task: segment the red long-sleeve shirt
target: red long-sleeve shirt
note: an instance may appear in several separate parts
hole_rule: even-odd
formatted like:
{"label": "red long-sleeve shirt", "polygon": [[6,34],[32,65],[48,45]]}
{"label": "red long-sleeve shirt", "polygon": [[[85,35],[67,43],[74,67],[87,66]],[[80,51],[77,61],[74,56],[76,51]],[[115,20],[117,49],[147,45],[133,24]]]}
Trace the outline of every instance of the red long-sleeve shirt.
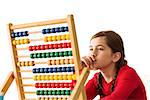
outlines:
{"label": "red long-sleeve shirt", "polygon": [[[119,70],[118,75],[116,81],[115,87],[113,92],[111,92],[111,88],[113,81],[112,81],[109,83],[106,82],[104,78],[102,78],[102,82],[103,90],[102,88],[103,95],[104,96],[99,99],[104,100],[147,100],[145,88],[141,80],[137,74],[135,70],[127,65],[124,66]],[[87,100],[91,100],[98,95],[99,95],[98,91],[96,89],[98,85],[97,81],[98,75],[100,73],[96,73],[92,79],[88,81],[88,83],[86,85],[86,90]]]}

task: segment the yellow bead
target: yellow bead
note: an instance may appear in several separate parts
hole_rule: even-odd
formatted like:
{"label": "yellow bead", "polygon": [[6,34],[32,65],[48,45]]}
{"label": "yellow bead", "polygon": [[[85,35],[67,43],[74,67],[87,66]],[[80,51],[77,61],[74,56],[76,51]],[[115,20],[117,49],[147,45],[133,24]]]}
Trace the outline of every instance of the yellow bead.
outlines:
{"label": "yellow bead", "polygon": [[57,66],[58,65],[61,63],[59,61],[61,60],[57,59],[55,62]]}
{"label": "yellow bead", "polygon": [[55,60],[51,60],[51,65],[56,65]]}
{"label": "yellow bead", "polygon": [[57,41],[60,41],[61,40],[61,36],[59,35],[56,37]]}
{"label": "yellow bead", "polygon": [[19,66],[21,66],[21,62],[17,62],[17,66],[21,67]]}
{"label": "yellow bead", "polygon": [[59,75],[58,78],[58,80],[63,80],[63,76],[61,75]]}
{"label": "yellow bead", "polygon": [[23,42],[24,40],[24,44],[29,44],[29,39],[24,39]]}
{"label": "yellow bead", "polygon": [[59,100],[63,100],[60,98],[56,99]]}
{"label": "yellow bead", "polygon": [[49,98],[49,100],[53,100],[53,98]]}
{"label": "yellow bead", "polygon": [[18,41],[20,41],[20,44],[24,44],[24,40],[23,39]]}
{"label": "yellow bead", "polygon": [[65,64],[69,64],[69,59],[65,59]]}
{"label": "yellow bead", "polygon": [[41,78],[41,80],[45,80],[45,75],[42,75]]}
{"label": "yellow bead", "polygon": [[48,65],[51,65],[51,60],[48,60]]}
{"label": "yellow bead", "polygon": [[72,75],[67,75],[67,79],[70,80],[72,80]]}
{"label": "yellow bead", "polygon": [[56,41],[56,36],[52,36],[52,41]]}
{"label": "yellow bead", "polygon": [[67,80],[67,75],[63,75],[63,80]]}
{"label": "yellow bead", "polygon": [[51,75],[46,75],[45,78],[45,80],[49,80],[49,76]]}
{"label": "yellow bead", "polygon": [[44,38],[44,42],[48,42],[48,37],[46,35]]}
{"label": "yellow bead", "polygon": [[16,40],[16,45],[19,45],[20,44],[20,40]]}
{"label": "yellow bead", "polygon": [[34,61],[29,61],[29,66],[34,66]]}
{"label": "yellow bead", "polygon": [[50,75],[49,78],[50,80],[54,80],[54,76],[52,75]]}
{"label": "yellow bead", "polygon": [[72,80],[76,80],[76,75],[74,73],[72,76]]}
{"label": "yellow bead", "polygon": [[21,62],[21,66],[25,66],[25,63],[23,62]]}
{"label": "yellow bead", "polygon": [[61,35],[61,40],[65,40],[65,35]]}
{"label": "yellow bead", "polygon": [[60,62],[61,65],[65,64],[64,63],[64,59],[61,59]]}
{"label": "yellow bead", "polygon": [[45,100],[49,100],[48,96],[46,99],[45,97]]}
{"label": "yellow bead", "polygon": [[55,98],[51,99],[53,100],[57,100],[56,96]]}
{"label": "yellow bead", "polygon": [[69,64],[74,64],[74,60],[73,59],[69,59]]}
{"label": "yellow bead", "polygon": [[41,80],[41,75],[38,75],[37,78],[37,80]]}
{"label": "yellow bead", "polygon": [[13,40],[13,45],[16,45],[16,40]]}
{"label": "yellow bead", "polygon": [[58,80],[58,75],[54,75],[54,80]]}
{"label": "yellow bead", "polygon": [[33,80],[37,81],[35,80],[37,80],[37,76],[35,75],[33,78]]}
{"label": "yellow bead", "polygon": [[48,42],[52,41],[52,36],[48,36],[47,41],[48,39]]}
{"label": "yellow bead", "polygon": [[29,66],[29,61],[26,61],[25,64],[25,66]]}
{"label": "yellow bead", "polygon": [[70,34],[66,34],[66,40],[70,40]]}

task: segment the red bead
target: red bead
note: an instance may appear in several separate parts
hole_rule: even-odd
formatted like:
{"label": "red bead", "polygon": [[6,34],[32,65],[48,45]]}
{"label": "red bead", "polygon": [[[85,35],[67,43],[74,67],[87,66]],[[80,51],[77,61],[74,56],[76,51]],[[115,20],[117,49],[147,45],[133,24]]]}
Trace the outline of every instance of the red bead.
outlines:
{"label": "red bead", "polygon": [[56,49],[58,49],[58,44],[53,44],[53,48]]}
{"label": "red bead", "polygon": [[70,88],[69,87],[68,83],[64,83],[64,87],[66,88]]}
{"label": "red bead", "polygon": [[35,86],[37,88],[39,88],[39,83],[36,83]]}
{"label": "red bead", "polygon": [[32,46],[32,50],[35,51],[36,50],[36,46]]}
{"label": "red bead", "polygon": [[49,45],[47,44],[45,45],[44,46],[45,49],[49,49]]}
{"label": "red bead", "polygon": [[49,44],[49,49],[53,49],[53,44]]}
{"label": "red bead", "polygon": [[43,84],[41,83],[39,83],[39,88],[43,88]]}
{"label": "red bead", "polygon": [[63,48],[67,48],[67,43],[63,43],[63,47],[62,45]]}
{"label": "red bead", "polygon": [[29,51],[33,51],[32,48],[32,46],[29,46]]}
{"label": "red bead", "polygon": [[40,49],[42,50],[46,50],[45,49],[44,45],[40,45]]}
{"label": "red bead", "polygon": [[47,83],[47,88],[51,88],[51,83]]}
{"label": "red bead", "polygon": [[51,83],[51,88],[55,88],[55,84],[53,83]]}
{"label": "red bead", "polygon": [[70,48],[71,48],[71,43],[67,43],[67,47]]}
{"label": "red bead", "polygon": [[62,88],[64,88],[64,83],[59,83],[59,87]]}
{"label": "red bead", "polygon": [[47,83],[44,83],[42,84],[43,88],[47,88]]}
{"label": "red bead", "polygon": [[58,88],[60,88],[59,83],[55,83],[55,87]]}
{"label": "red bead", "polygon": [[76,80],[72,80],[73,88],[76,84]]}
{"label": "red bead", "polygon": [[62,48],[63,43],[59,43],[58,46],[58,48]]}
{"label": "red bead", "polygon": [[68,83],[69,87],[73,87],[73,84],[72,83]]}
{"label": "red bead", "polygon": [[40,45],[38,45],[37,47],[36,45],[36,50],[40,50]]}

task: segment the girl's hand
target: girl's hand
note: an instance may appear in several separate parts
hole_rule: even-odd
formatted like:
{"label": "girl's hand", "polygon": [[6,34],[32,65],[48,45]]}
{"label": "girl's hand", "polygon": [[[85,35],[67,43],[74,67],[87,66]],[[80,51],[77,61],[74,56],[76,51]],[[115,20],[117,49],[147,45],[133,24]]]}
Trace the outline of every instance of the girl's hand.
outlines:
{"label": "girl's hand", "polygon": [[89,67],[87,68],[93,69],[94,65],[94,63],[96,60],[94,56],[95,55],[90,55],[86,56],[83,56],[81,59],[82,64],[82,68],[85,67]]}

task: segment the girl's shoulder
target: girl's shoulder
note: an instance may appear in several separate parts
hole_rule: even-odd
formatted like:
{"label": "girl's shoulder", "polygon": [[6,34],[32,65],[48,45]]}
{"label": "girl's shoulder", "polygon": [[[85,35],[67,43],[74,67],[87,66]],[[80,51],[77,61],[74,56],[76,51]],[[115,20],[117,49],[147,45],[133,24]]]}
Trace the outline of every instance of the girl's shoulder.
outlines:
{"label": "girl's shoulder", "polygon": [[118,73],[118,77],[116,78],[121,78],[130,79],[135,78],[133,79],[138,78],[139,78],[139,77],[136,71],[134,70],[136,69],[132,69],[134,68],[127,66],[129,65],[125,65],[121,67]]}

